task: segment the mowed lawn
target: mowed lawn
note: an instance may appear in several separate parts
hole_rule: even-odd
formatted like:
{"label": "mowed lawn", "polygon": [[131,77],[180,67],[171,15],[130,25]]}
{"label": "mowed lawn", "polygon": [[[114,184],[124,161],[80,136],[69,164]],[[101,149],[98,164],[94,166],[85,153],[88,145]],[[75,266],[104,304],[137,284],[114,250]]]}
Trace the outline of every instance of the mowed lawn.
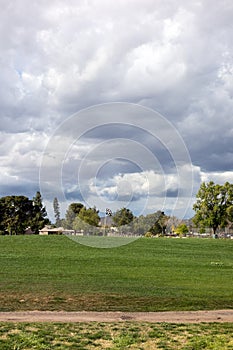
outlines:
{"label": "mowed lawn", "polygon": [[127,311],[195,310],[202,309],[220,309],[233,307],[233,240],[201,239],[143,238],[137,240],[130,244],[110,249],[88,247],[77,243],[64,236],[0,236],[0,311],[19,310],[63,310],[72,311],[85,310],[112,311],[116,310]]}

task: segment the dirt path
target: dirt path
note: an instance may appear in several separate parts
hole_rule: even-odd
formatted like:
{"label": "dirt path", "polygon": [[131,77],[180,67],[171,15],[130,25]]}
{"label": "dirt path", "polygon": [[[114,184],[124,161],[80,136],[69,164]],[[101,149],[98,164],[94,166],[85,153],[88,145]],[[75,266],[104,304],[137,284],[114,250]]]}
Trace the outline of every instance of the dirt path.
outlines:
{"label": "dirt path", "polygon": [[130,321],[153,322],[185,323],[215,322],[233,322],[233,310],[212,310],[208,311],[197,311],[153,312],[84,312],[46,311],[35,311],[13,312],[0,312],[0,322],[66,322],[89,322],[93,321],[98,322],[107,322]]}

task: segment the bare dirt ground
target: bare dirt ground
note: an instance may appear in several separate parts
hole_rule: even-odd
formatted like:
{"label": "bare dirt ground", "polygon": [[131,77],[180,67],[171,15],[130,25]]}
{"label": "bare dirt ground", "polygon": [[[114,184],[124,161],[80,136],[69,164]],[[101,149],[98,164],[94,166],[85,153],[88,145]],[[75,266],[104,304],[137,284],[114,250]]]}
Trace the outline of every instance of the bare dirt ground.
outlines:
{"label": "bare dirt ground", "polygon": [[233,310],[209,310],[207,311],[180,311],[158,312],[88,312],[84,311],[80,312],[50,311],[40,311],[6,312],[0,312],[0,322],[65,322],[63,323],[72,322],[111,322],[128,321],[151,322],[185,323],[215,322],[233,322]]}

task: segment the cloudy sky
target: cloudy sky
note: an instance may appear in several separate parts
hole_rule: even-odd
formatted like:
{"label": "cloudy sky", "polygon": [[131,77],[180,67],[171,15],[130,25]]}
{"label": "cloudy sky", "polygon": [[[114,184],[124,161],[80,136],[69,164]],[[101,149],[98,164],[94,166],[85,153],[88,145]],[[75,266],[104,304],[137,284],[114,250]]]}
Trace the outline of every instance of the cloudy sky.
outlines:
{"label": "cloudy sky", "polygon": [[102,212],[109,206],[113,211],[126,205],[138,215],[162,209],[169,214],[191,217],[193,200],[201,182],[212,180],[219,183],[233,182],[233,5],[232,0],[215,1],[211,0],[122,0],[116,1],[108,0],[49,0],[1,0],[0,25],[0,172],[1,196],[23,194],[32,197],[37,190],[41,191],[49,213],[52,218],[52,199],[58,197],[63,213],[70,202],[81,201],[88,206],[96,205]]}

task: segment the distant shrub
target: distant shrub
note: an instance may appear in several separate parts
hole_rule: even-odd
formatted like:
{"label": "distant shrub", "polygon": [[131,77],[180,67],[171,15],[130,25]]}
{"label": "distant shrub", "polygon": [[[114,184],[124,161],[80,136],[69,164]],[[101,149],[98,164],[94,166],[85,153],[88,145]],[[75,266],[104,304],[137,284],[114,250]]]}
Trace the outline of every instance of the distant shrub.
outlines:
{"label": "distant shrub", "polygon": [[144,236],[148,238],[148,237],[152,237],[154,235],[150,232],[146,232]]}

